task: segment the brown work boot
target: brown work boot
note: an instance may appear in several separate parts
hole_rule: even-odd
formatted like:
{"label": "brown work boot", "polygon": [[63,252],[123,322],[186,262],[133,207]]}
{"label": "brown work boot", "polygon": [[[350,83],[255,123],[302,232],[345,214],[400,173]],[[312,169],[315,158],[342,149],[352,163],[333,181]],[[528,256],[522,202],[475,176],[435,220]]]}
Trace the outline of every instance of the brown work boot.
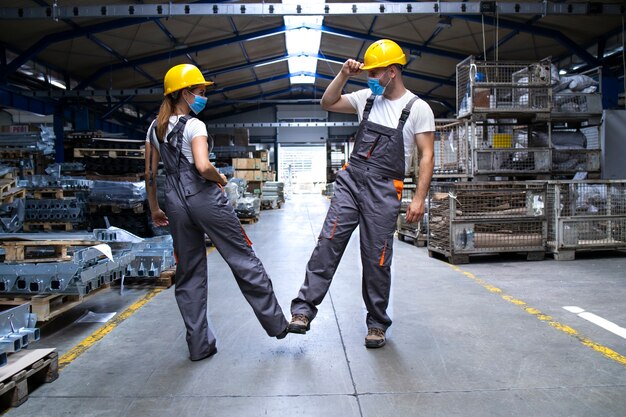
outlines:
{"label": "brown work boot", "polygon": [[302,314],[293,314],[291,321],[288,326],[288,331],[292,333],[305,334],[310,328],[310,320],[306,315]]}
{"label": "brown work boot", "polygon": [[365,338],[365,346],[368,348],[379,348],[384,346],[386,342],[385,334],[385,330],[379,328],[375,328],[371,327],[373,328],[368,328],[368,334]]}

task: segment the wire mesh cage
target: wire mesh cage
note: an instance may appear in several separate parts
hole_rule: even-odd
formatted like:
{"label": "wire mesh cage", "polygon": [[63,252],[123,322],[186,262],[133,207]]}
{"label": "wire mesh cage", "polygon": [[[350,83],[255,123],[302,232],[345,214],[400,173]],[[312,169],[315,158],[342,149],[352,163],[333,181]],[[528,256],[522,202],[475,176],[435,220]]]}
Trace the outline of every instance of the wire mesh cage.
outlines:
{"label": "wire mesh cage", "polygon": [[552,80],[553,85],[552,106],[552,117],[560,118],[573,119],[600,117],[602,113],[602,83],[601,66],[578,74],[560,76],[557,80]]}
{"label": "wire mesh cage", "polygon": [[550,123],[517,123],[513,120],[502,120],[496,123],[490,121],[482,122],[471,122],[470,136],[472,145],[473,169],[473,175],[533,175],[545,173],[549,173],[551,169],[550,152]]}
{"label": "wire mesh cage", "polygon": [[601,168],[600,131],[600,126],[590,126],[579,128],[571,128],[555,126],[552,130],[551,134],[552,160],[552,172],[555,174],[572,174],[578,172],[599,173]]}
{"label": "wire mesh cage", "polygon": [[487,113],[492,114],[549,113],[552,105],[551,70],[551,61],[547,59],[537,62],[501,62],[479,61],[470,56],[458,64],[456,69],[457,79],[457,114],[459,118]]}
{"label": "wire mesh cage", "polygon": [[428,229],[428,249],[452,258],[458,255],[464,255],[509,252],[525,252],[544,253],[547,230],[545,211],[546,185],[538,182],[492,182],[488,183],[471,182],[467,183],[435,183],[431,185],[429,204]]}
{"label": "wire mesh cage", "polygon": [[548,232],[547,247],[551,252],[561,255],[561,259],[573,259],[575,251],[587,249],[615,249],[626,248],[626,180],[595,180],[577,181],[550,181],[547,186],[546,210],[548,217]]}
{"label": "wire mesh cage", "polygon": [[433,178],[465,178],[469,176],[471,172],[471,164],[469,136],[470,130],[468,122],[451,119],[435,119],[434,163]]}

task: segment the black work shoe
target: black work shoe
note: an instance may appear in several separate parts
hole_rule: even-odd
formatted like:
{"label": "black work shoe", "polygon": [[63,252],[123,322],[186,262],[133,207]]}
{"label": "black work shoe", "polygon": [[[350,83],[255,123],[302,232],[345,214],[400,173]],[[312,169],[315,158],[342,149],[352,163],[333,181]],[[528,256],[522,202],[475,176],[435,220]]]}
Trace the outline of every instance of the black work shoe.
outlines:
{"label": "black work shoe", "polygon": [[278,339],[282,339],[286,337],[289,331],[288,325],[281,333],[275,336],[277,340]]}
{"label": "black work shoe", "polygon": [[305,334],[310,328],[310,322],[309,318],[305,315],[301,314],[296,314],[292,316],[291,321],[288,326],[288,331],[292,333]]}
{"label": "black work shoe", "polygon": [[365,346],[368,348],[378,348],[383,347],[386,343],[385,330],[378,328],[368,328],[368,334],[365,338]]}

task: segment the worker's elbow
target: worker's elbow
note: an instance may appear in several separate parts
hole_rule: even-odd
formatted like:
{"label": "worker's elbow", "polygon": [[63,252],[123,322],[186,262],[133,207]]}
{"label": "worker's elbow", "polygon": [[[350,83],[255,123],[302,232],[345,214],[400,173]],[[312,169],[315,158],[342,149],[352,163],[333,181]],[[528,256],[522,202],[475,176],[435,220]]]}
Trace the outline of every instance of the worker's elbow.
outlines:
{"label": "worker's elbow", "polygon": [[200,163],[196,162],[195,165],[198,172],[201,176],[206,177],[208,174],[210,170],[210,164],[208,163]]}

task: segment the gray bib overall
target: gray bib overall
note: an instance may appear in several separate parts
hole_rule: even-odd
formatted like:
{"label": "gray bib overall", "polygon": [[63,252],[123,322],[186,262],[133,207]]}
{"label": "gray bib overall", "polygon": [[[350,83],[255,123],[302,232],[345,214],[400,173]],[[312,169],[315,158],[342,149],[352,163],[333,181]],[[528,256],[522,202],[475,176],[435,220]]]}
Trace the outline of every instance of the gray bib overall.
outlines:
{"label": "gray bib overall", "polygon": [[[273,292],[272,283],[260,261],[256,256],[240,223],[221,186],[204,178],[182,153],[183,134],[188,117],[183,115],[169,134],[166,142],[160,143],[160,155],[166,171],[165,197],[166,201],[165,211],[169,219],[177,261],[175,296],[187,330],[186,336],[191,360],[201,359],[214,351],[216,341],[207,321],[207,266],[205,234],[209,237],[230,268],[240,289],[263,327],[270,336],[276,336],[286,328],[287,322]],[[157,140],[154,126],[150,140]]]}
{"label": "gray bib overall", "polygon": [[397,127],[393,128],[374,123],[367,119],[376,97],[370,96],[367,101],[356,137],[355,145],[346,168],[337,175],[334,195],[315,249],[307,265],[305,280],[297,297],[292,302],[291,308],[292,314],[305,314],[311,321],[317,313],[317,307],[325,296],[352,233],[360,225],[360,241],[362,268],[362,294],[367,310],[367,326],[386,330],[392,323],[386,311],[389,302],[393,240],[401,201],[403,180],[405,173],[403,128],[416,97],[410,100],[402,111]]}

